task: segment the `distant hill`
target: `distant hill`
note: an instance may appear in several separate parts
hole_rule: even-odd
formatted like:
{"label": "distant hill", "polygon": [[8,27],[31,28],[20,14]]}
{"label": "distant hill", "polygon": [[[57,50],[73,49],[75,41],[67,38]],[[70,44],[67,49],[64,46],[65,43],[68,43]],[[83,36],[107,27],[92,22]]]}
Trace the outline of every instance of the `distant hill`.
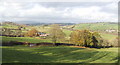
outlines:
{"label": "distant hill", "polygon": [[118,30],[118,23],[110,22],[103,22],[99,23],[86,23],[76,24],[74,28],[75,29],[82,29],[80,30],[86,29],[95,31],[99,31],[112,30]]}
{"label": "distant hill", "polygon": [[93,31],[104,31],[109,30],[107,31],[111,30],[115,30],[115,32],[118,31],[118,23],[112,22],[103,22],[89,23],[82,23],[78,24],[72,23],[39,23],[25,24],[20,24],[12,22],[7,21],[5,22],[4,22],[0,24],[2,26],[0,27],[7,28],[16,28],[20,27],[33,26],[46,25],[56,24],[60,24],[60,26],[62,26],[66,28],[78,29],[82,30],[87,29]]}
{"label": "distant hill", "polygon": [[20,24],[8,21],[4,21],[6,22],[2,22],[1,25],[2,28],[15,28],[22,27],[26,27],[28,25],[22,24]]}
{"label": "distant hill", "polygon": [[56,24],[60,24],[61,26],[70,25],[74,25],[76,23],[32,23],[28,24],[25,25],[29,25],[32,26],[43,25],[47,25]]}

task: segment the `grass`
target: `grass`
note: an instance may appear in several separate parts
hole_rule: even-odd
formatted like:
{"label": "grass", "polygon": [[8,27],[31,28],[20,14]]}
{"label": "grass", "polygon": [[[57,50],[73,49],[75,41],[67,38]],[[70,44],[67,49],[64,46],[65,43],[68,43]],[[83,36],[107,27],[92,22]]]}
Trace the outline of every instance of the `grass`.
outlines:
{"label": "grass", "polygon": [[[66,46],[45,46],[35,47],[19,46],[3,46],[2,48],[1,46],[3,53],[2,52],[3,56],[3,63],[114,63],[118,61],[118,48],[114,48],[98,49],[94,49],[88,48],[82,49],[84,48],[78,48]],[[75,29],[84,29],[97,30],[101,30],[110,29],[112,27],[113,29],[117,29],[117,28],[116,24],[111,24],[109,25],[104,23],[101,23],[97,24],[79,24],[75,26]],[[45,42],[52,42],[48,39],[38,39],[30,37],[3,37],[5,36],[1,37],[3,42],[15,41],[22,42],[36,43]],[[113,35],[109,34],[101,33],[101,35],[104,39],[112,41],[110,40],[116,39],[117,35]],[[49,27],[45,27],[44,29],[41,27],[36,27],[39,31],[48,32]],[[70,35],[72,31],[67,30],[63,29],[63,31],[66,35],[66,37],[70,37],[68,36]],[[8,27],[12,27],[10,26],[5,26]]]}
{"label": "grass", "polygon": [[2,42],[7,42],[11,41],[24,42],[34,43],[47,42],[52,42],[48,39],[38,39],[30,37],[8,37],[2,36]]}
{"label": "grass", "polygon": [[103,37],[102,38],[111,42],[116,39],[117,36],[118,38],[118,35],[109,34],[105,33],[101,33],[99,34]]}
{"label": "grass", "polygon": [[65,36],[69,37],[72,31],[64,29],[63,28],[63,32],[67,35]]}
{"label": "grass", "polygon": [[3,28],[12,28],[17,29],[19,27],[16,25],[6,24],[3,26],[0,27]]}
{"label": "grass", "polygon": [[118,61],[118,51],[117,51],[118,49],[117,48],[103,49],[98,49],[84,48],[86,49],[73,47],[65,46],[47,46],[35,47],[19,46],[4,46],[2,47],[3,53],[3,63],[114,63]]}
{"label": "grass", "polygon": [[85,23],[81,24],[77,24],[74,29],[81,29],[82,30],[87,29],[97,31],[97,30],[102,31],[109,29],[113,29],[118,30],[118,24],[114,24],[106,23],[92,23],[94,24],[90,23]]}
{"label": "grass", "polygon": [[50,30],[49,31],[50,27],[51,26],[43,26],[45,27],[41,26],[34,26],[32,27],[36,29],[40,32],[44,32],[48,33]]}

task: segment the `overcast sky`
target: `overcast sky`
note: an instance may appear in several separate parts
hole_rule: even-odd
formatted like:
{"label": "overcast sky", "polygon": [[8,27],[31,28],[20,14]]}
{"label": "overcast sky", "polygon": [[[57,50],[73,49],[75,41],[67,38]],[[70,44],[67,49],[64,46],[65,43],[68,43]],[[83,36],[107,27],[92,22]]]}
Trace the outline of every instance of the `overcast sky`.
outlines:
{"label": "overcast sky", "polygon": [[90,22],[118,22],[118,2],[36,2],[38,1],[32,2],[24,2],[24,0],[21,1],[23,2],[9,2],[9,0],[4,0],[0,2],[0,19],[1,17],[0,21],[11,21],[21,23],[48,23],[46,22],[51,23],[51,22],[58,23],[71,23],[75,22],[73,23]]}

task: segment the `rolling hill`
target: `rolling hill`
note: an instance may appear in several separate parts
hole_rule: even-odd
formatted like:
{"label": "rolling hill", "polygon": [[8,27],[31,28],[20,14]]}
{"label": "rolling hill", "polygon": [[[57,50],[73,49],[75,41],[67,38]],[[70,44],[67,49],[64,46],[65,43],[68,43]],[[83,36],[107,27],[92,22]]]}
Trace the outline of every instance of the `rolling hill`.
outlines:
{"label": "rolling hill", "polygon": [[95,31],[103,31],[111,29],[118,30],[118,23],[114,23],[106,22],[103,22],[99,23],[86,23],[76,24],[74,28],[75,29],[83,29],[81,30],[86,29],[87,29]]}

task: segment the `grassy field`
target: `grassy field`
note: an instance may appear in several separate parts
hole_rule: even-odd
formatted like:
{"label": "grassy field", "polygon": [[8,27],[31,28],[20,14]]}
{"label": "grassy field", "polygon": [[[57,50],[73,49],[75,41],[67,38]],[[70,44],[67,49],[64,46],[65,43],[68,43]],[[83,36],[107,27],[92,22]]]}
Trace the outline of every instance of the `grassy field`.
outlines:
{"label": "grassy field", "polygon": [[72,31],[64,29],[63,30],[64,34],[65,32],[66,37],[70,37],[70,35]]}
{"label": "grassy field", "polygon": [[103,39],[108,40],[110,42],[111,42],[116,39],[117,36],[118,38],[118,35],[109,34],[105,33],[100,33],[100,35],[101,35]]}
{"label": "grassy field", "polygon": [[7,24],[3,26],[0,26],[0,28],[12,28],[17,29],[19,27],[17,25],[13,25]]}
{"label": "grassy field", "polygon": [[[104,48],[100,49],[90,48],[81,48],[69,46],[45,46],[31,47],[20,45],[16,46],[5,46],[1,47],[3,52],[3,60],[2,58],[3,63],[114,63],[118,61],[118,48]],[[83,29],[96,30],[94,31],[98,30],[115,29],[117,29],[117,24],[100,23],[88,24],[84,23],[86,24],[77,24],[74,29],[78,29],[83,30]],[[43,39],[32,37],[8,37],[2,36],[2,42],[7,42],[11,41],[24,42],[34,43],[47,42],[51,42],[51,40],[49,39]],[[50,26],[30,26],[25,28],[28,29],[28,30],[34,28],[38,30],[40,32],[44,32],[48,33],[50,28]],[[102,33],[100,33],[103,38],[104,39],[110,41],[108,42],[112,42],[117,36],[117,35]],[[72,31],[64,29],[62,29],[65,34],[67,39],[64,40],[69,40],[70,37],[68,36],[70,35]],[[7,25],[2,27],[6,28],[17,28],[17,26],[13,26]],[[24,32],[26,32],[25,30]]]}
{"label": "grassy field", "polygon": [[34,28],[40,32],[46,32],[46,33],[50,32],[50,26],[33,26],[33,28]]}
{"label": "grassy field", "polygon": [[85,48],[81,48],[66,46],[45,46],[35,47],[19,46],[4,46],[2,47],[1,47],[3,51],[3,57],[2,62],[5,63],[114,63],[118,61],[118,48],[101,49],[97,49]]}
{"label": "grassy field", "polygon": [[109,29],[113,29],[118,30],[118,24],[114,24],[106,23],[84,23],[82,24],[77,24],[74,29],[81,29],[82,30],[87,29],[97,31],[97,30],[102,31]]}
{"label": "grassy field", "polygon": [[48,39],[38,39],[30,37],[8,37],[2,36],[2,42],[7,42],[11,41],[24,42],[34,43],[47,42],[52,42]]}

